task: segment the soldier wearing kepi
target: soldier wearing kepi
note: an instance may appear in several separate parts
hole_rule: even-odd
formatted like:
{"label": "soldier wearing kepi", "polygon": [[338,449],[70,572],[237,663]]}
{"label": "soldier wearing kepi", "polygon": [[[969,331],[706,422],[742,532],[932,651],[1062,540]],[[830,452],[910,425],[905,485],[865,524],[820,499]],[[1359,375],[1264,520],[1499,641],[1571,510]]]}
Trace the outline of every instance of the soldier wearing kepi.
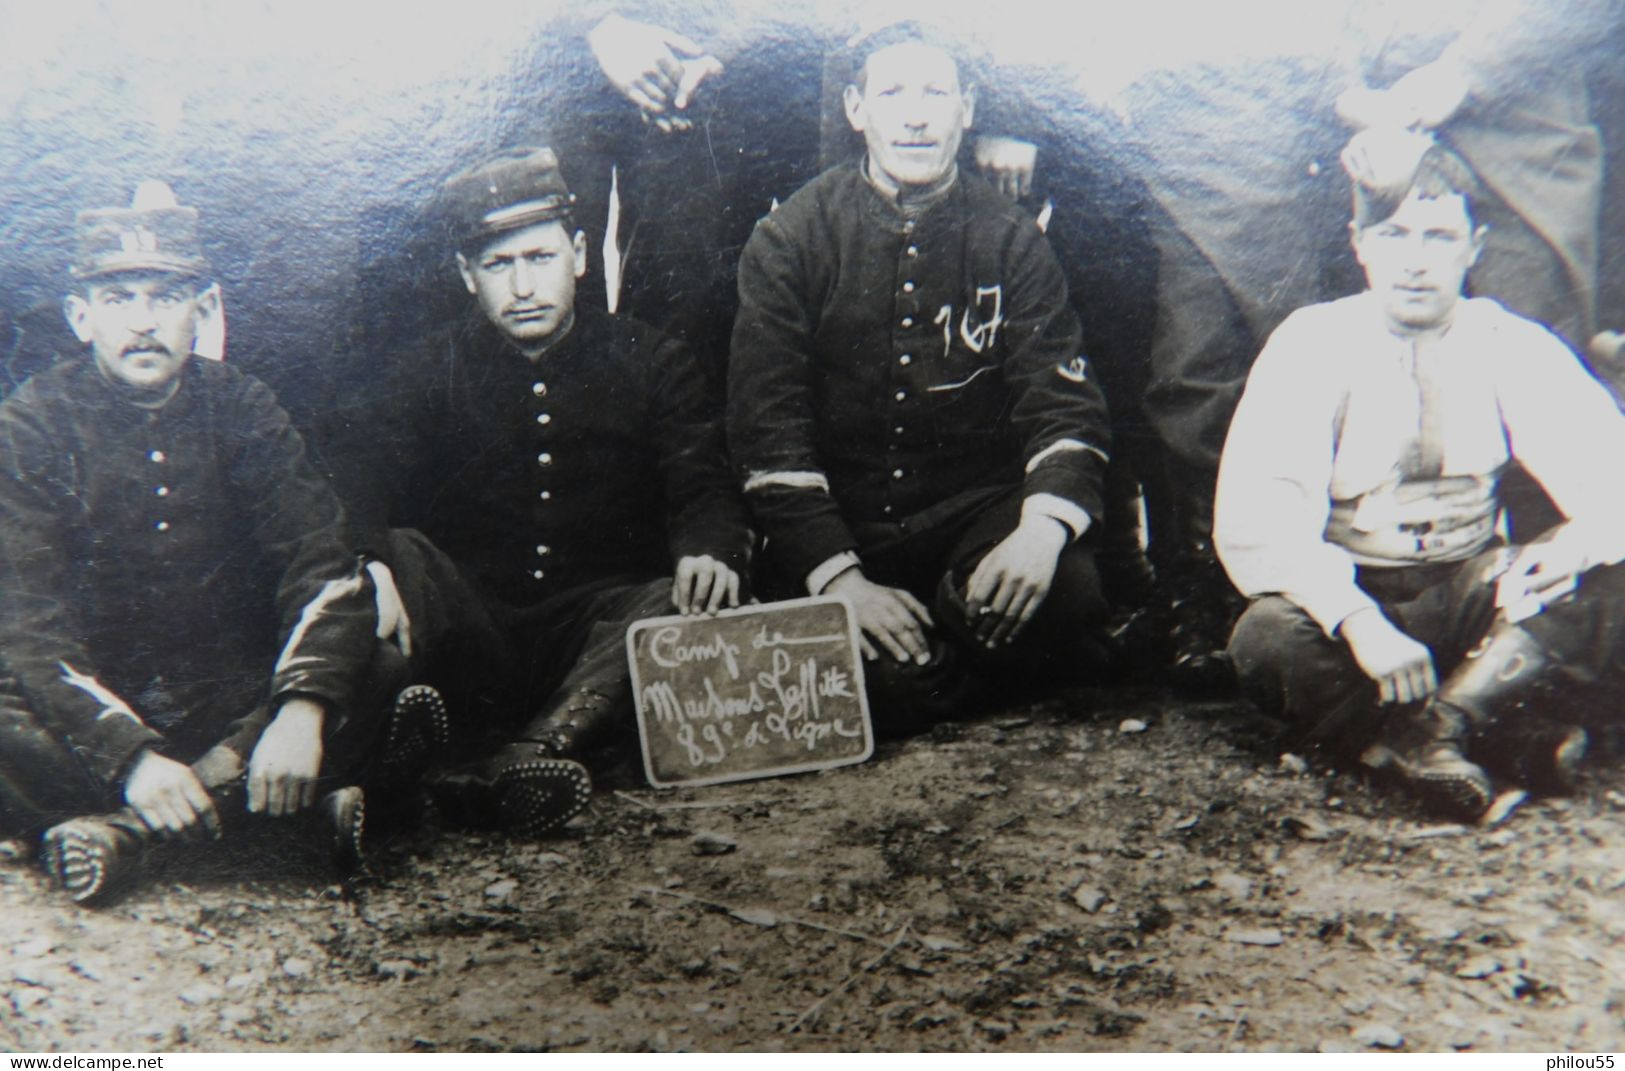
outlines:
{"label": "soldier wearing kepi", "polygon": [[866,158],[825,172],[759,223],[743,255],[730,375],[729,432],[747,495],[765,529],[768,557],[784,591],[839,594],[853,603],[871,665],[868,682],[878,722],[892,732],[950,712],[967,696],[966,655],[989,671],[1098,672],[1106,655],[1099,628],[1107,610],[1085,534],[1100,514],[1108,432],[1104,403],[1091,375],[1059,266],[1034,221],[976,176],[959,173],[955,155],[973,119],[974,97],[950,45],[917,24],[899,22],[855,43],[858,82],[845,89],[846,118],[866,139]]}
{"label": "soldier wearing kepi", "polygon": [[221,834],[222,821],[239,808],[271,816],[292,815],[319,803],[339,858],[353,866],[360,849],[364,778],[406,758],[393,748],[408,736],[432,745],[437,709],[429,692],[406,693],[391,723],[390,761],[373,763],[384,695],[404,682],[404,662],[375,647],[374,589],[346,544],[338,499],[306,462],[303,443],[265,385],[229,366],[192,355],[200,326],[219,309],[198,239],[196,210],[177,205],[167,185],[148,182],[130,207],[82,212],[66,317],[89,354],[36,374],[0,407],[0,652],[14,677],[0,706],[0,814],[25,833],[44,829],[43,859],[51,875],[77,900],[92,900],[122,883],[151,834]]}
{"label": "soldier wearing kepi", "polygon": [[364,442],[339,454],[352,468],[360,541],[394,571],[416,652],[429,678],[441,684],[470,744],[501,743],[485,757],[430,776],[430,793],[448,819],[534,836],[561,825],[587,804],[588,774],[575,760],[628,735],[634,715],[623,634],[631,621],[677,611],[700,613],[738,604],[750,537],[744,508],[725,460],[719,406],[689,350],[644,325],[575,301],[576,282],[588,269],[585,238],[571,218],[572,199],[550,149],[514,149],[480,162],[446,181],[437,208],[474,306],[466,317],[407,354],[391,357],[383,385],[368,389],[379,409],[355,425]]}
{"label": "soldier wearing kepi", "polygon": [[[1475,214],[1476,178],[1458,156],[1424,135],[1413,135],[1411,164],[1397,190],[1356,185],[1352,241],[1370,287],[1362,294],[1298,310],[1275,331],[1253,369],[1227,440],[1220,471],[1216,533],[1220,555],[1236,586],[1253,599],[1229,645],[1244,691],[1266,710],[1297,727],[1306,739],[1394,773],[1429,805],[1454,817],[1472,819],[1491,806],[1497,774],[1546,791],[1565,788],[1586,748],[1586,702],[1610,709],[1625,626],[1625,488],[1617,461],[1625,447],[1625,420],[1608,394],[1556,335],[1487,299],[1463,297],[1463,284],[1487,237]],[[1526,546],[1504,545],[1500,475],[1520,461],[1563,512],[1563,522]]]}

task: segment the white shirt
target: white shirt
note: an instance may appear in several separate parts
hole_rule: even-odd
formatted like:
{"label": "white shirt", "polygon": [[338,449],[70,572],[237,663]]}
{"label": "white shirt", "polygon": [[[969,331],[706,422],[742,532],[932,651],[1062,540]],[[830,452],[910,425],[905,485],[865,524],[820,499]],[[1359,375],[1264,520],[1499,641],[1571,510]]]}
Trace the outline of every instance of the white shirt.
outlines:
{"label": "white shirt", "polygon": [[[1281,594],[1307,612],[1330,637],[1351,613],[1375,604],[1355,583],[1355,564],[1403,564],[1390,555],[1357,554],[1327,537],[1333,502],[1351,503],[1365,528],[1398,527],[1392,497],[1408,453],[1414,452],[1420,420],[1414,342],[1389,332],[1377,299],[1370,292],[1298,310],[1276,330],[1259,356],[1231,425],[1219,472],[1214,537],[1220,558],[1237,587],[1246,595]],[[1509,459],[1517,459],[1538,480],[1577,533],[1583,532],[1591,565],[1625,560],[1625,420],[1611,397],[1556,336],[1486,298],[1461,300],[1446,334],[1422,345],[1442,394],[1443,476],[1490,480]],[[1419,539],[1415,560],[1450,560],[1427,556]]]}

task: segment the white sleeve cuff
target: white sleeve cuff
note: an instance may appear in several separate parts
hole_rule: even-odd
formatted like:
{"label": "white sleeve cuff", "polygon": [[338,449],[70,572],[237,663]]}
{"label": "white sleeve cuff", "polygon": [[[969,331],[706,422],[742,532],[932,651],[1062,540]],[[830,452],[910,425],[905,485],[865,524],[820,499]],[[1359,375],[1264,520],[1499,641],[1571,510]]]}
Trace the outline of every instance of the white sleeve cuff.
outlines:
{"label": "white sleeve cuff", "polygon": [[816,596],[822,594],[825,588],[839,575],[847,569],[860,565],[860,559],[854,551],[844,551],[829,558],[810,572],[806,579],[806,585],[810,595]]}
{"label": "white sleeve cuff", "polygon": [[1092,518],[1081,507],[1059,496],[1049,493],[1036,493],[1026,497],[1022,506],[1022,519],[1026,520],[1030,514],[1046,516],[1058,521],[1068,528],[1072,541],[1082,536],[1092,524]]}
{"label": "white sleeve cuff", "polygon": [[1032,456],[1025,465],[1025,473],[1030,474],[1044,461],[1058,454],[1070,452],[1085,452],[1093,454],[1103,462],[1109,463],[1110,457],[1105,451],[1079,440],[1067,438],[1058,440]]}

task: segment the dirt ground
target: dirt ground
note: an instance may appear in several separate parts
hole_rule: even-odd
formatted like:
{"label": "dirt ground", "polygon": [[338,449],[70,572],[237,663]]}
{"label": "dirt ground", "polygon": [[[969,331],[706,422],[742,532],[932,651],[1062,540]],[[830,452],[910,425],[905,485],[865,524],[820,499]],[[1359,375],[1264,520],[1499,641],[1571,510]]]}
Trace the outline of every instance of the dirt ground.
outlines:
{"label": "dirt ground", "polygon": [[1529,802],[1495,829],[1438,825],[1351,777],[1302,767],[1237,705],[1184,703],[1152,690],[1083,690],[939,728],[928,736],[882,747],[867,765],[811,775],[657,794],[632,767],[611,774],[590,810],[557,838],[528,844],[421,827],[379,846],[371,873],[346,888],[326,883],[316,850],[286,835],[252,831],[210,851],[172,847],[150,861],[150,883],[100,912],[62,906],[17,851],[0,869],[0,1047],[15,1050],[1223,1050],[1618,1050],[1625,1040],[1625,780],[1617,754],[1605,760],[1573,800]]}

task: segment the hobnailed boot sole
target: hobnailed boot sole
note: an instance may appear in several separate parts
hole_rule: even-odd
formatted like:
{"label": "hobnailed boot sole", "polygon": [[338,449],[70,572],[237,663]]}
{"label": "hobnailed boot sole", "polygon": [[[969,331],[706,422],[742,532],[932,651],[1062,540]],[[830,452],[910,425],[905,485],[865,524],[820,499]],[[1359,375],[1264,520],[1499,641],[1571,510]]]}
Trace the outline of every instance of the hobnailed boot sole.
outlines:
{"label": "hobnailed boot sole", "polygon": [[360,787],[351,785],[337,789],[327,794],[320,802],[320,812],[331,838],[329,849],[331,866],[338,876],[346,878],[365,867],[365,795]]}
{"label": "hobnailed boot sole", "polygon": [[496,782],[499,827],[511,834],[524,837],[537,837],[561,827],[587,807],[591,794],[591,781],[585,767],[573,761],[561,759],[535,759],[508,766],[499,773]]}
{"label": "hobnailed boot sole", "polygon": [[45,832],[42,841],[42,861],[52,882],[76,903],[90,905],[100,902],[127,885],[137,870],[141,852],[134,835],[96,818],[78,818],[60,824]]}
{"label": "hobnailed boot sole", "polygon": [[1474,822],[1484,815],[1495,801],[1494,784],[1484,770],[1463,757],[1453,747],[1431,752],[1424,760],[1425,764],[1409,762],[1393,749],[1375,744],[1361,757],[1364,763],[1375,770],[1391,769],[1411,793],[1428,809],[1464,822]]}
{"label": "hobnailed boot sole", "polygon": [[380,773],[386,782],[416,776],[424,765],[450,744],[449,719],[445,703],[439,691],[429,685],[414,685],[404,689],[397,695],[386,724],[380,755]]}
{"label": "hobnailed boot sole", "polygon": [[1579,782],[1579,768],[1589,750],[1590,738],[1585,728],[1573,727],[1554,748],[1552,754],[1552,768],[1549,772],[1552,786],[1571,793]]}

